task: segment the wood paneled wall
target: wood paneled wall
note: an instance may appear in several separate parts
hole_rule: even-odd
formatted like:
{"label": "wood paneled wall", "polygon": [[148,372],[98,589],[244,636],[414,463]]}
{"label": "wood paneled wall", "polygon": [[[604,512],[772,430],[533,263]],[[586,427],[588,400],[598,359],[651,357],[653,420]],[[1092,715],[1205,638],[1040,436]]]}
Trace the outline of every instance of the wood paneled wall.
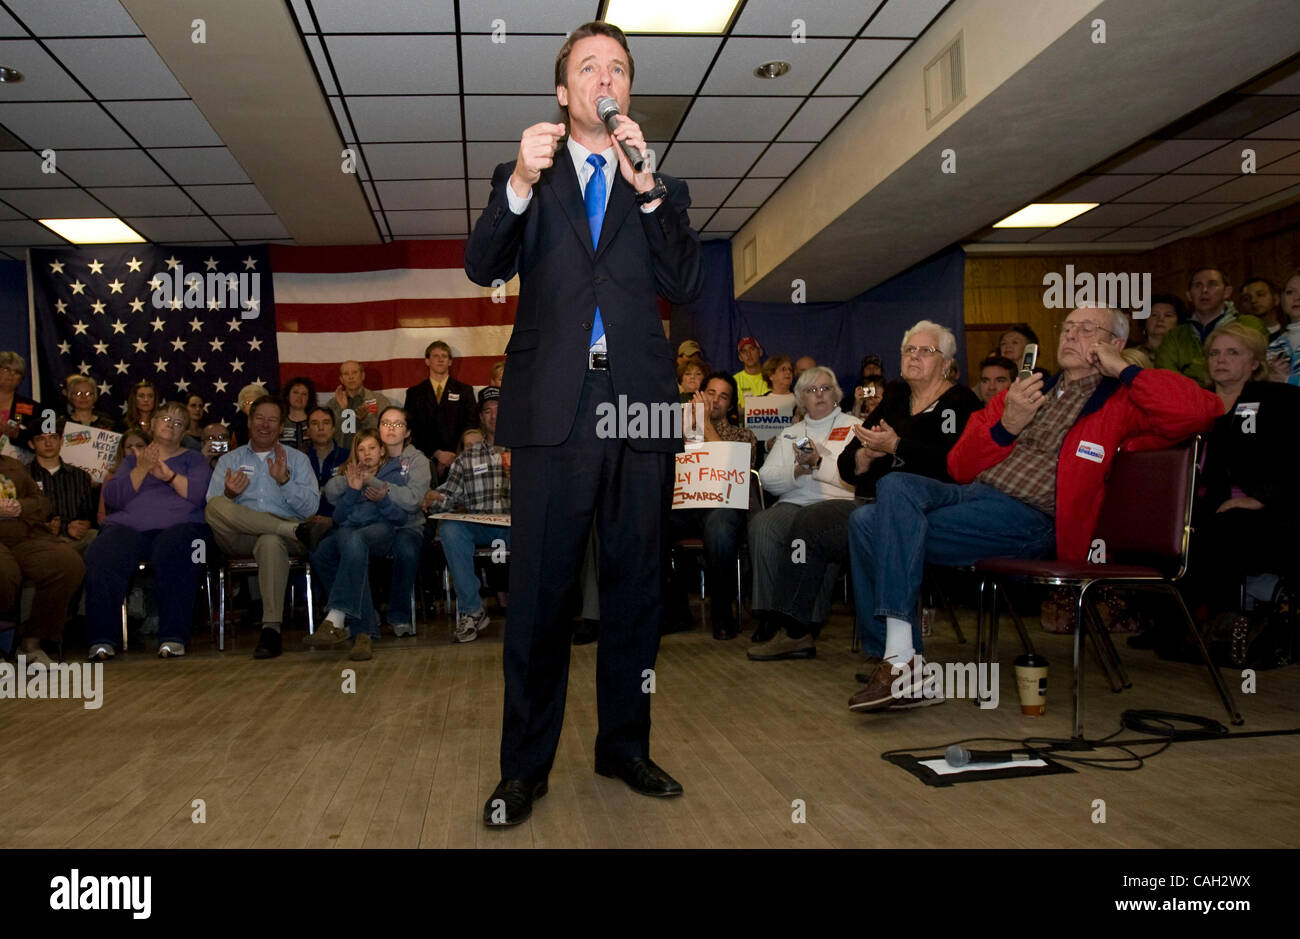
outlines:
{"label": "wood paneled wall", "polygon": [[1192,271],[1207,264],[1221,266],[1233,285],[1240,285],[1247,277],[1263,276],[1281,285],[1300,264],[1300,201],[1281,209],[1212,234],[1183,239],[1141,254],[1084,254],[969,256],[966,261],[964,299],[968,362],[963,378],[978,381],[978,364],[996,344],[1003,329],[1017,322],[1029,323],[1041,340],[1041,363],[1050,370],[1056,369],[1053,325],[1063,318],[1063,312],[1043,308],[1043,277],[1050,272],[1064,273],[1066,263],[1074,265],[1076,272],[1151,272],[1153,292],[1183,294]]}

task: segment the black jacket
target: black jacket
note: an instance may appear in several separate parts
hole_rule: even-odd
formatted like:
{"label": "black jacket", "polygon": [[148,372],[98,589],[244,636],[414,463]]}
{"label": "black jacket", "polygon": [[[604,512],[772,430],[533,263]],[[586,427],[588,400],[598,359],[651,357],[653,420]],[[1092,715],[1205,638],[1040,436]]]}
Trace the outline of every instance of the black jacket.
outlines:
{"label": "black jacket", "polygon": [[443,401],[438,403],[432,386],[427,379],[407,390],[404,406],[411,435],[411,444],[421,451],[432,461],[435,450],[457,452],[460,435],[469,427],[475,426],[478,416],[473,387],[449,377],[443,391]]}
{"label": "black jacket", "polygon": [[[653,213],[642,213],[635,204],[633,188],[616,172],[597,249],[593,250],[581,189],[566,146],[532,189],[532,200],[523,215],[512,214],[505,191],[515,163],[498,165],[492,181],[492,194],[467,243],[464,268],[472,281],[485,287],[520,274],[520,294],[501,393],[496,443],[507,447],[559,445],[572,431],[588,367],[591,321],[598,305],[606,331],[609,367],[615,398],[625,395],[629,409],[639,404],[653,415],[678,406],[674,353],[663,331],[656,294],[676,304],[695,300],[704,283],[699,241],[688,220],[689,194],[686,183],[659,173],[669,193]],[[629,445],[639,451],[678,452],[682,446],[681,436],[630,440]]]}
{"label": "black jacket", "polygon": [[874,497],[876,485],[881,477],[895,469],[951,483],[946,464],[948,452],[961,435],[970,415],[982,407],[980,400],[968,387],[955,385],[942,395],[928,410],[912,416],[910,386],[903,380],[887,383],[881,403],[864,421],[864,426],[871,429],[884,419],[900,437],[896,455],[876,458],[862,475],[856,473],[855,458],[862,445],[853,437],[838,458],[838,469],[845,482],[854,484],[857,497]]}
{"label": "black jacket", "polygon": [[1263,504],[1266,510],[1300,522],[1300,486],[1295,478],[1300,459],[1300,387],[1274,382],[1248,382],[1243,388],[1233,409],[1216,420],[1206,437],[1206,454],[1197,490],[1204,493],[1198,501],[1198,509],[1212,512],[1231,496],[1234,485]]}

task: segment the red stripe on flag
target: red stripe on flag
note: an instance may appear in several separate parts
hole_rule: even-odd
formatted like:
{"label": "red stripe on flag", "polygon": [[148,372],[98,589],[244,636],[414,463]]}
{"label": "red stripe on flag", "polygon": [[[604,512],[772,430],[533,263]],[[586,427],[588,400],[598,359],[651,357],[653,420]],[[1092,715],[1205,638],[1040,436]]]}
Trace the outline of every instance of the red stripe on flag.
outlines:
{"label": "red stripe on flag", "polygon": [[[372,389],[393,388],[408,388],[428,379],[428,371],[423,359],[401,359],[382,362],[366,363],[365,386]],[[333,392],[339,385],[338,363],[304,363],[282,362],[280,368],[281,388],[292,378],[306,377],[311,379],[320,393]],[[505,356],[471,356],[454,359],[451,376],[474,387],[489,384],[492,367]]]}
{"label": "red stripe on flag", "polygon": [[494,325],[514,325],[517,297],[509,296],[501,303],[493,302],[492,298],[443,299],[431,298],[388,300],[343,304],[312,304],[280,303],[276,305],[277,332],[354,332],[395,328],[449,328]]}
{"label": "red stripe on flag", "polygon": [[396,241],[379,245],[306,247],[277,245],[270,245],[272,271],[276,273],[332,273],[404,269],[445,268],[464,269],[465,239]]}

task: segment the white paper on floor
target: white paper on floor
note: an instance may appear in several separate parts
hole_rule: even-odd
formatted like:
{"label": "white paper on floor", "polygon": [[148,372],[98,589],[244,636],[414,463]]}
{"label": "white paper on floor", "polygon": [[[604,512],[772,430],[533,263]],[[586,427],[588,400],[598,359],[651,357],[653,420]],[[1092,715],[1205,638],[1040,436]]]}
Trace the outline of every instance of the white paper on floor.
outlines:
{"label": "white paper on floor", "polygon": [[954,767],[948,764],[945,758],[918,761],[921,765],[926,766],[939,775],[948,775],[971,771],[982,771],[1011,768],[1046,767],[1047,763],[1041,759],[1016,760],[993,763],[969,763],[960,767]]}

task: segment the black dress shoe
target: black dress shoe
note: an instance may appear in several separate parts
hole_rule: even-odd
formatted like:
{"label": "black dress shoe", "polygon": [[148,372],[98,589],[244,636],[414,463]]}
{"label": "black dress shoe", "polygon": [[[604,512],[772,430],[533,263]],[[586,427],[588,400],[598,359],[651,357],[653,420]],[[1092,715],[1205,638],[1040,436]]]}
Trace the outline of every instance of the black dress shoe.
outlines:
{"label": "black dress shoe", "polygon": [[643,795],[659,797],[669,797],[683,794],[683,787],[675,780],[648,758],[636,758],[624,761],[619,761],[597,756],[594,769],[598,775],[621,779],[633,790]]}
{"label": "black dress shoe", "polygon": [[545,795],[549,789],[546,779],[531,785],[524,780],[514,779],[508,780],[502,779],[485,804],[483,814],[483,821],[487,828],[506,828],[515,826],[530,818],[533,801]]}
{"label": "black dress shoe", "polygon": [[574,633],[573,640],[573,645],[583,645],[598,641],[599,630],[600,624],[598,620],[583,619],[581,626],[576,628]]}
{"label": "black dress shoe", "polygon": [[265,627],[261,631],[258,644],[254,651],[254,659],[267,659],[279,656],[282,651],[282,639],[280,631]]}

